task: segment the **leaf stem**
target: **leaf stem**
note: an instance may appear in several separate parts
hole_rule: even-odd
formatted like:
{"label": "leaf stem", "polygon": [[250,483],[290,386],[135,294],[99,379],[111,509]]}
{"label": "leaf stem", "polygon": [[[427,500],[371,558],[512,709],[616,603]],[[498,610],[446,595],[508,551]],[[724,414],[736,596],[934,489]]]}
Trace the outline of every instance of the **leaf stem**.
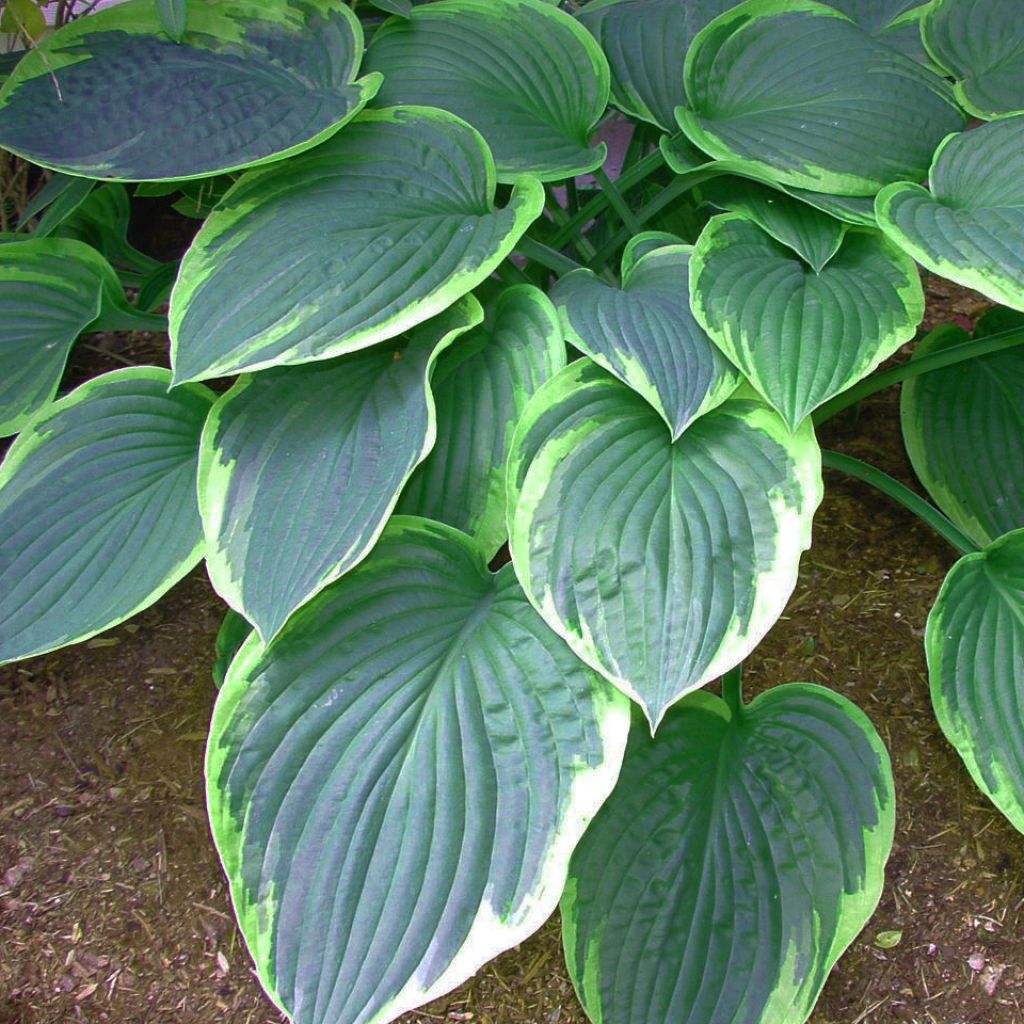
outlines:
{"label": "leaf stem", "polygon": [[580,264],[552,248],[524,234],[515,245],[515,250],[527,258],[545,267],[557,275],[563,275],[580,268]]}
{"label": "leaf stem", "polygon": [[[553,247],[560,248],[569,242],[589,222],[597,217],[609,204],[607,193],[601,192],[590,200],[575,214],[564,225],[552,241]],[[624,172],[618,180],[619,193],[624,193],[638,184],[665,164],[660,150],[656,149],[640,160],[628,171]]]}
{"label": "leaf stem", "polygon": [[[823,404],[813,414],[812,418],[815,425],[820,425],[852,405],[888,387],[918,375],[971,359],[1010,348],[1024,343],[1024,329],[1018,328],[975,339],[909,361],[901,365],[869,377]],[[943,324],[933,330],[922,340],[922,344],[944,330],[948,330],[953,325]]]}
{"label": "leaf stem", "polygon": [[722,676],[722,695],[731,712],[733,722],[742,717],[744,710],[742,683],[742,662]]}
{"label": "leaf stem", "polygon": [[593,173],[601,189],[606,194],[610,204],[631,234],[635,236],[641,232],[641,226],[615,184],[608,176],[604,169],[599,167]]}
{"label": "leaf stem", "polygon": [[102,331],[123,332],[140,331],[165,332],[169,330],[167,315],[134,309],[126,304],[124,308],[112,308],[102,310],[100,316],[87,327],[90,332]]}
{"label": "leaf stem", "polygon": [[907,487],[884,472],[857,459],[831,450],[822,450],[823,466],[838,470],[865,482],[903,506],[921,519],[962,554],[971,554],[981,549],[976,544],[939,510],[916,494]]}

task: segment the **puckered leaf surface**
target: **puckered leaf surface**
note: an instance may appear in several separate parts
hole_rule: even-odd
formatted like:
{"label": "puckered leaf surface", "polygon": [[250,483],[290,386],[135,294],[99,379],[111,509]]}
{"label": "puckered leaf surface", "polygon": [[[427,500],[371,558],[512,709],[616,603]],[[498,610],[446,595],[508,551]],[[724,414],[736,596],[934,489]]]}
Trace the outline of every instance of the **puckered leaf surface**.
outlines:
{"label": "puckered leaf surface", "polygon": [[266,650],[254,636],[232,661],[214,712],[207,756],[208,797],[214,836],[229,879],[238,918],[266,990],[297,1024],[382,1024],[461,983],[491,957],[522,940],[544,922],[560,898],[572,849],[617,778],[628,727],[628,702],[582,665],[530,607],[509,567],[490,575],[478,547],[456,530],[421,519],[396,516],[367,560],[299,611]]}
{"label": "puckered leaf surface", "polygon": [[111,372],[90,381],[42,411],[27,424],[0,466],[0,591],[0,663],[40,654],[87,638],[120,623],[152,603],[199,562],[202,555],[202,530],[195,493],[200,431],[215,396],[197,384],[168,393],[169,372],[148,366]]}
{"label": "puckered leaf surface", "polygon": [[171,300],[172,355],[176,382],[333,357],[387,340],[439,313],[486,278],[511,249],[543,207],[543,187],[533,178],[519,179],[504,209],[494,209],[495,182],[493,161],[478,133],[453,115],[424,107],[366,112],[326,143],[282,165],[245,174],[204,224],[185,257]]}
{"label": "puckered leaf surface", "polygon": [[947,576],[929,618],[925,638],[933,705],[944,732],[962,758],[976,783],[1018,830],[1024,831],[1024,607],[1024,529],[1005,534],[982,551],[961,558]]}
{"label": "puckered leaf surface", "polygon": [[377,105],[421,104],[452,111],[479,130],[492,150],[501,181],[527,172],[544,180],[558,180],[596,168],[605,160],[606,146],[591,147],[589,138],[609,101],[609,70],[602,52],[588,33],[573,19],[545,0],[441,0],[414,8],[409,17],[391,19],[373,35],[366,59],[367,68],[385,75]]}
{"label": "puckered leaf surface", "polygon": [[830,193],[868,196],[892,180],[923,177],[935,148],[946,135],[963,127],[963,117],[952,101],[951,90],[937,74],[892,49],[836,9],[809,0],[746,0],[702,29],[686,56],[685,79],[689,108],[676,111],[679,123],[694,143],[718,159],[742,159],[758,164],[780,183]]}
{"label": "puckered leaf surface", "polygon": [[929,175],[929,191],[912,181],[895,183],[883,189],[875,199],[879,226],[928,270],[983,293],[996,301],[1024,311],[1024,115],[994,122],[948,138],[937,151]]}
{"label": "puckered leaf surface", "polygon": [[87,177],[122,180],[182,179],[250,166],[302,151],[324,140],[355,114],[377,90],[379,75],[354,81],[363,47],[362,29],[348,5],[329,0],[209,0],[189,4],[187,27],[180,44],[168,38],[154,0],[133,0],[73,21],[43,41],[21,62],[0,91],[0,145],[44,166]]}
{"label": "puckered leaf surface", "polygon": [[748,655],[779,616],[795,584],[800,554],[809,546],[811,517],[821,498],[820,452],[808,421],[793,434],[777,414],[747,388],[694,422],[675,442],[660,415],[636,393],[589,360],[579,360],[550,381],[532,400],[516,432],[509,461],[510,547],[517,572],[533,605],[580,656],[638,702],[654,727],[678,698],[725,672]]}
{"label": "puckered leaf surface", "polygon": [[619,783],[573,856],[562,912],[567,962],[578,994],[594,1024],[801,1024],[808,1016],[832,965],[866,922],[879,898],[894,829],[894,791],[888,754],[869,720],[851,702],[821,687],[798,683],[773,688],[735,716],[721,699],[705,693],[693,694],[669,714],[655,740],[636,728],[631,737]]}

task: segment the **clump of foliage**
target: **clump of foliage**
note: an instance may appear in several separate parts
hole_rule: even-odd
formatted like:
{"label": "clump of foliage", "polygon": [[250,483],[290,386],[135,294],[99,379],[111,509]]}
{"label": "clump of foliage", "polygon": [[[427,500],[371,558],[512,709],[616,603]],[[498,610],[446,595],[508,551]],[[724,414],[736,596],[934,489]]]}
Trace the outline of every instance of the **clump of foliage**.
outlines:
{"label": "clump of foliage", "polygon": [[[454,987],[561,907],[569,969],[589,1017],[618,1024],[794,1024],[807,1018],[829,970],[876,907],[894,828],[893,782],[886,750],[865,714],[826,687],[788,681],[744,703],[740,666],[786,608],[822,493],[823,463],[864,478],[926,519],[961,552],[929,617],[926,644],[937,716],[983,791],[1024,830],[1024,7],[1004,0],[596,0],[575,11],[541,0],[260,0],[132,0],[41,37],[0,88],[0,147],[56,173],[0,247],[0,427],[15,438],[0,471],[0,663],[29,657],[89,638],[148,606],[201,560],[230,609],[218,646],[219,691],[206,758],[210,820],[242,930],[268,995],[300,1024],[382,1023]],[[819,447],[814,427],[870,392],[901,380],[907,450],[937,509],[873,468]],[[55,398],[70,346],[87,331],[168,326],[172,369],[124,368]],[[180,264],[159,265],[128,245],[126,182],[140,195],[173,194],[203,224]],[[877,371],[917,331],[925,306],[916,262],[999,303],[970,335],[946,325],[921,340],[906,366]],[[631,141],[613,174],[602,133],[625,125]],[[203,382],[234,378],[220,395]]]}

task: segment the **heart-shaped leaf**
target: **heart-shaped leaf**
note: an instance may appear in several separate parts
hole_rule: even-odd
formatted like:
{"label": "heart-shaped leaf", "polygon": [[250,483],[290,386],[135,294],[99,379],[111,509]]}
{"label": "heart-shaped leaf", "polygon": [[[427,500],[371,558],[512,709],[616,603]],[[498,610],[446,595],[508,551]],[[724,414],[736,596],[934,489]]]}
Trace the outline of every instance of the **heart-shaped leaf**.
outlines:
{"label": "heart-shaped leaf", "polygon": [[957,98],[963,107],[975,116],[987,120],[1014,112],[1024,112],[1024,5],[1004,0],[932,0],[921,26],[924,43],[931,57],[957,81],[955,88]]}
{"label": "heart-shaped leaf", "polygon": [[740,380],[733,366],[724,358],[694,318],[687,296],[691,246],[661,245],[637,258],[633,249],[646,238],[640,234],[623,256],[622,288],[610,285],[589,270],[573,271],[560,280],[552,291],[568,340],[642,396],[653,406],[668,426],[675,441],[695,418],[720,404],[734,391]]}
{"label": "heart-shaped leaf", "polygon": [[931,5],[930,0],[824,0],[824,2],[845,14],[873,37],[920,63],[927,64],[931,61],[921,39],[921,21]]}
{"label": "heart-shaped leaf", "polygon": [[578,654],[640,704],[653,727],[678,698],[722,674],[746,657],[780,615],[796,581],[800,554],[809,546],[811,518],[821,498],[820,452],[808,421],[794,433],[753,393],[739,393],[692,424],[675,443],[659,414],[638,395],[587,359],[571,364],[536,394],[518,427],[509,460],[510,546],[517,572],[533,605]]}
{"label": "heart-shaped leaf", "polygon": [[[1024,347],[1015,347],[930,371],[904,381],[901,397],[901,419],[906,448],[917,475],[939,507],[976,542],[986,545],[1005,533],[1024,526]],[[944,330],[930,334],[914,350],[915,359],[967,342],[967,332],[950,324]],[[1024,328],[1024,316],[1017,314],[1017,326]]]}
{"label": "heart-shaped leaf", "polygon": [[980,292],[998,302],[1024,311],[1024,115],[991,123],[948,138],[938,150],[929,174],[930,191],[912,182],[900,182],[883,189],[876,198],[878,225],[927,269]]}
{"label": "heart-shaped leaf", "polygon": [[348,5],[331,0],[210,0],[188,6],[188,28],[179,44],[166,37],[162,16],[153,0],[131,0],[69,23],[44,40],[23,59],[0,91],[0,145],[40,165],[88,177],[121,180],[182,179],[260,164],[311,148],[333,134],[375,94],[379,75],[354,81],[363,47],[362,29]]}
{"label": "heart-shaped leaf", "polygon": [[421,104],[448,110],[478,128],[493,153],[500,180],[510,180],[525,172],[545,180],[558,180],[592,170],[605,162],[606,146],[590,147],[589,138],[608,104],[609,72],[604,56],[590,35],[572,18],[542,0],[443,0],[414,8],[409,18],[391,18],[373,37],[366,56],[366,68],[385,75],[377,105]]}
{"label": "heart-shaped leaf", "polygon": [[430,383],[436,405],[437,438],[429,457],[414,471],[399,500],[396,512],[439,520],[472,536],[489,560],[507,539],[505,469],[513,431],[530,397],[565,364],[565,348],[556,312],[545,294],[532,286],[522,285],[503,290],[486,322],[441,355]]}
{"label": "heart-shaped leaf", "polygon": [[741,213],[777,241],[791,249],[816,272],[820,272],[836,253],[846,232],[846,224],[807,204],[757,182],[725,176],[711,180],[702,186],[703,199],[720,209]]}
{"label": "heart-shaped leaf", "polygon": [[492,159],[478,132],[448,113],[422,107],[367,112],[328,142],[278,168],[263,169],[244,175],[205,223],[185,257],[171,300],[172,355],[176,382],[333,357],[387,340],[439,313],[486,278],[509,252],[543,207],[543,187],[533,178],[520,179],[504,209],[494,209],[495,178]]}
{"label": "heart-shaped leaf", "polygon": [[77,241],[24,236],[24,240],[0,245],[0,437],[18,432],[34,412],[55,396],[71,347],[78,336],[99,316],[105,294],[120,293],[120,286],[110,265],[90,247]]}
{"label": "heart-shaped leaf", "polygon": [[815,408],[860,380],[913,336],[924,312],[924,298],[917,269],[907,255],[879,233],[850,228],[836,254],[819,273],[756,225],[739,215],[728,214],[713,218],[699,238],[691,262],[691,303],[695,315],[716,343],[794,428]]}
{"label": "heart-shaped leaf", "polygon": [[702,29],[685,58],[685,86],[690,108],[677,110],[678,122],[693,142],[716,158],[751,160],[781,183],[837,194],[871,195],[886,183],[904,178],[923,177],[935,148],[946,135],[963,127],[963,117],[953,104],[949,88],[939,76],[881,42],[837,10],[811,0],[746,0]]}
{"label": "heart-shaped leaf", "polygon": [[126,620],[154,602],[202,558],[202,530],[196,499],[196,474],[200,430],[215,396],[197,384],[168,393],[170,373],[150,366],[115,371],[93,379],[34,417],[13,444],[0,468],[0,574],[6,583],[0,590],[0,663],[28,657],[81,641]]}
{"label": "heart-shaped leaf", "polygon": [[655,740],[638,728],[632,732],[619,783],[573,856],[562,912],[567,963],[579,997],[595,1024],[803,1024],[832,966],[866,922],[879,900],[894,829],[894,786],[887,752],[867,717],[846,699],[819,686],[794,682],[771,690],[737,711],[709,693],[693,694],[667,717]]}
{"label": "heart-shaped leaf", "polygon": [[945,734],[961,756],[976,783],[1018,830],[1024,831],[1024,669],[1024,529],[1004,535],[982,551],[961,558],[946,577],[927,623],[925,643],[934,709]]}
{"label": "heart-shaped leaf", "polygon": [[230,882],[238,918],[265,989],[297,1024],[382,1024],[461,983],[491,957],[524,939],[552,913],[562,890],[571,851],[617,777],[628,726],[628,703],[582,665],[529,607],[510,566],[491,576],[478,548],[456,530],[420,519],[397,517],[366,562],[299,611],[267,650],[253,637],[233,660],[214,712],[207,756],[208,799],[214,836]]}
{"label": "heart-shaped leaf", "polygon": [[736,5],[737,0],[591,0],[578,14],[579,20],[598,41],[610,65],[613,103],[628,114],[656,124],[667,132],[676,132],[675,109],[687,103],[680,64],[696,34],[714,18]]}
{"label": "heart-shaped leaf", "polygon": [[435,432],[434,411],[428,384],[438,352],[483,317],[477,300],[468,297],[396,343],[324,362],[245,375],[214,405],[202,437],[199,479],[200,508],[208,544],[207,560],[213,585],[225,600],[255,625],[264,641],[270,641],[296,609],[363,559],[376,541],[411,471],[432,448]]}

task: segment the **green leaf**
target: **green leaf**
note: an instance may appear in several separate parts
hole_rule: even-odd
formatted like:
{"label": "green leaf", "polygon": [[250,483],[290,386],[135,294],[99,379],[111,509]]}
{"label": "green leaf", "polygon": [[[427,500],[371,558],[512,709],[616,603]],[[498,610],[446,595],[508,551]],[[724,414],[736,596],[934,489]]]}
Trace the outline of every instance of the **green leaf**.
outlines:
{"label": "green leaf", "polygon": [[[980,545],[989,544],[1004,533],[1024,526],[1024,348],[1016,347],[933,370],[904,381],[901,397],[901,419],[906,448],[917,475],[935,502],[952,521]],[[913,358],[920,358],[968,341],[967,333],[949,324],[944,330],[931,333],[916,347]],[[1024,315],[1016,314],[1016,326],[1024,328]]]}
{"label": "green leaf", "polygon": [[366,56],[366,68],[385,75],[377,105],[420,104],[449,110],[478,129],[493,152],[499,179],[508,182],[525,172],[544,180],[558,180],[592,170],[604,162],[607,146],[590,147],[589,139],[606,108],[609,95],[609,71],[602,53],[590,35],[570,17],[542,0],[442,0],[415,8],[408,18],[391,18],[373,37]]}
{"label": "green leaf", "polygon": [[412,0],[369,0],[371,5],[384,12],[403,17],[410,17],[413,7]]}
{"label": "green leaf", "polygon": [[936,63],[957,80],[955,90],[958,101],[972,115],[987,120],[1010,113],[1024,112],[1024,8],[1020,3],[1003,0],[935,0],[922,21],[922,34],[925,46]]}
{"label": "green leaf", "polygon": [[687,104],[679,63],[698,31],[713,19],[737,4],[735,0],[592,0],[578,13],[578,19],[598,41],[610,65],[613,103],[627,114],[652,123],[671,133],[676,131],[675,108]]}
{"label": "green leaf", "polygon": [[130,203],[125,186],[118,184],[106,184],[94,190],[54,229],[53,234],[58,237],[77,239],[86,243],[104,255],[112,265],[137,273],[150,273],[159,266],[158,261],[134,248],[127,240],[130,217]]}
{"label": "green leaf", "polygon": [[841,11],[858,24],[873,37],[920,63],[929,64],[930,60],[921,38],[921,22],[934,0],[824,0],[828,5]]}
{"label": "green leaf", "polygon": [[513,430],[530,398],[543,383],[565,365],[565,347],[555,311],[545,294],[532,286],[522,285],[503,290],[486,323],[441,355],[430,383],[437,409],[437,440],[429,456],[414,472],[395,507],[398,512],[438,520],[471,535],[489,560],[507,539],[505,469]]}
{"label": "green leaf", "polygon": [[1024,115],[999,121],[948,138],[937,151],[929,175],[930,192],[914,182],[899,182],[882,190],[875,201],[879,226],[920,263],[937,274],[982,292],[995,301],[1024,311]]}
{"label": "green leaf", "polygon": [[963,127],[963,117],[952,103],[950,89],[940,77],[877,40],[833,8],[808,0],[747,0],[715,20],[698,34],[685,60],[685,84],[691,110],[677,110],[678,122],[693,142],[716,158],[756,162],[779,183],[830,193],[870,196],[886,183],[904,178],[923,177],[934,149],[947,134]]}
{"label": "green leaf", "polygon": [[494,164],[479,134],[452,115],[422,107],[367,112],[332,140],[282,166],[245,174],[203,226],[184,259],[171,302],[172,356],[176,382],[337,356],[387,340],[434,316],[485,279],[509,252],[543,207],[543,187],[532,177],[519,180],[503,210],[494,209]]}
{"label": "green leaf", "polygon": [[187,14],[186,0],[155,0],[158,14],[163,30],[173,40],[178,43],[182,42],[185,33]]}
{"label": "green leaf", "polygon": [[382,1024],[456,986],[489,959],[532,933],[556,907],[573,847],[615,782],[628,729],[628,704],[581,664],[530,608],[509,566],[491,576],[478,548],[456,530],[420,519],[400,517],[390,523],[373,553],[362,565],[300,610],[268,649],[250,639],[234,660],[214,711],[206,765],[211,822],[243,932],[267,993],[298,1024]]}
{"label": "green leaf", "polygon": [[693,423],[674,443],[664,421],[643,399],[589,360],[579,360],[554,378],[535,395],[516,431],[509,463],[510,548],[517,572],[532,603],[577,654],[640,704],[653,727],[678,698],[725,672],[746,657],[780,615],[796,580],[800,554],[809,547],[811,517],[821,498],[820,452],[808,421],[794,433],[753,393],[740,393]]}
{"label": "green leaf", "polygon": [[6,0],[6,5],[0,15],[0,32],[21,36],[25,40],[31,43],[40,38],[46,30],[45,16],[36,0]]}
{"label": "green leaf", "polygon": [[795,198],[816,208],[845,223],[863,227],[876,228],[877,224],[875,217],[874,196],[847,196],[833,195],[789,186],[786,191]]}
{"label": "green leaf", "polygon": [[817,273],[821,271],[837,252],[846,232],[846,224],[804,203],[759,183],[736,178],[721,177],[711,180],[702,186],[703,199],[720,209],[740,213],[776,240],[792,250]]}
{"label": "green leaf", "polygon": [[976,783],[1018,830],[1024,831],[1024,653],[1024,529],[1004,535],[982,551],[959,559],[946,578],[927,622],[925,642],[933,704],[942,730],[961,756]]}
{"label": "green leaf", "polygon": [[790,250],[740,215],[728,214],[713,218],[697,241],[691,265],[691,300],[694,314],[717,344],[794,429],[814,409],[862,378],[913,337],[924,312],[924,299],[916,266],[901,250],[878,232],[849,228],[836,254],[821,271],[817,273]]}
{"label": "green leaf", "polygon": [[435,432],[434,411],[428,384],[437,353],[483,317],[478,302],[470,296],[396,343],[328,361],[243,376],[214,406],[202,436],[199,477],[199,501],[208,546],[207,559],[211,580],[220,595],[251,622],[268,643],[295,610],[363,559],[376,541],[410,473],[432,448]]}
{"label": "green leaf", "polygon": [[20,236],[24,239],[0,246],[0,437],[17,433],[34,412],[51,400],[56,393],[71,347],[79,335],[99,316],[105,292],[121,291],[115,275],[104,259],[88,246],[76,241]]}
{"label": "green leaf", "polygon": [[222,687],[232,660],[245,642],[253,634],[254,628],[247,620],[232,609],[229,609],[218,631],[215,643],[215,661],[211,671],[215,685],[218,689]]}
{"label": "green leaf", "polygon": [[77,175],[114,180],[183,179],[260,164],[306,150],[330,137],[373,96],[380,82],[377,75],[354,81],[363,46],[361,25],[346,4],[329,0],[209,0],[189,6],[188,29],[180,44],[167,39],[154,0],[131,0],[69,23],[43,41],[22,60],[0,91],[0,145],[38,164]]}
{"label": "green leaf", "polygon": [[730,363],[722,356],[692,315],[688,297],[688,278],[692,246],[663,244],[636,259],[634,250],[648,236],[640,235],[628,246],[623,257],[621,288],[606,283],[590,270],[573,271],[559,281],[551,292],[569,341],[647,400],[664,420],[674,441],[699,416],[720,404],[736,389],[740,378]]}
{"label": "green leaf", "polygon": [[18,229],[24,228],[31,219],[44,213],[31,232],[37,237],[43,237],[52,233],[55,228],[84,201],[97,182],[88,179],[55,173],[34,198],[28,202],[18,217]]}
{"label": "green leaf", "polygon": [[562,912],[565,947],[571,978],[592,1022],[602,1024],[801,1024],[808,1016],[832,966],[867,921],[878,902],[894,831],[894,788],[888,754],[867,717],[846,699],[816,685],[796,683],[773,688],[737,713],[712,694],[693,694],[669,715],[655,740],[637,728],[630,737],[620,781],[573,856]]}
{"label": "green leaf", "polygon": [[30,420],[0,466],[0,574],[6,583],[0,592],[0,663],[26,658],[87,639],[122,622],[150,605],[197,564],[202,555],[202,531],[196,499],[196,472],[200,431],[214,396],[203,386],[189,386],[169,394],[170,373],[151,366],[116,371],[92,379]]}

